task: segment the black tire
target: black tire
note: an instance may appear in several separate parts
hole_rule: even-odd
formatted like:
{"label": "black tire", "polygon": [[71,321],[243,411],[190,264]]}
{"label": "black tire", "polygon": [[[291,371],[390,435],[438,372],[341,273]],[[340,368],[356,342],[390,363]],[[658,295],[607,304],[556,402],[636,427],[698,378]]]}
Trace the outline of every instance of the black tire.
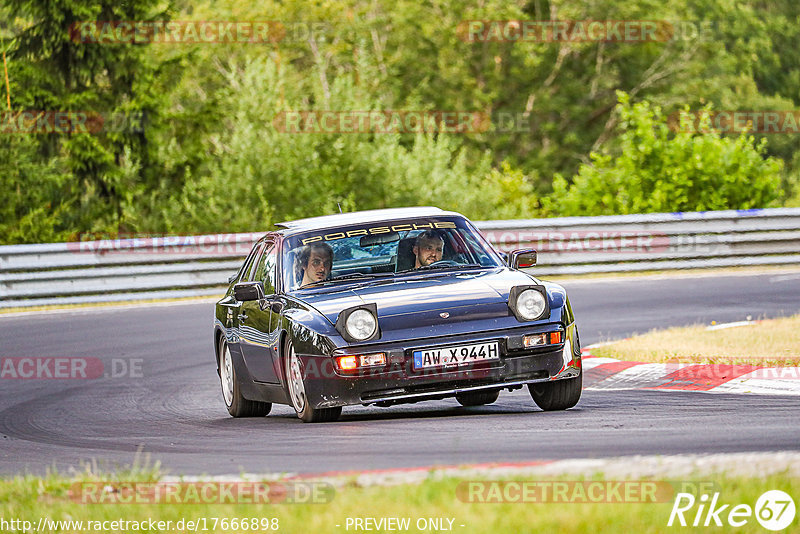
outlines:
{"label": "black tire", "polygon": [[227,342],[224,336],[221,336],[219,346],[219,364],[218,368],[223,396],[223,400],[230,415],[235,418],[246,417],[262,417],[267,415],[271,411],[272,403],[248,400],[243,397],[241,393],[241,389],[231,357]]}
{"label": "black tire", "polygon": [[542,383],[529,384],[528,387],[530,395],[538,407],[545,411],[565,410],[576,405],[581,397],[582,389],[582,373],[577,377]]}
{"label": "black tire", "polygon": [[284,352],[284,368],[286,380],[287,393],[292,406],[298,416],[302,421],[307,423],[318,422],[330,422],[335,421],[340,417],[343,407],[325,408],[318,409],[311,406],[306,396],[302,365],[301,361],[296,355],[291,342],[287,340]]}
{"label": "black tire", "polygon": [[456,400],[463,406],[467,407],[484,405],[493,403],[498,399],[500,391],[498,390],[491,391],[477,391],[460,393],[456,395]]}

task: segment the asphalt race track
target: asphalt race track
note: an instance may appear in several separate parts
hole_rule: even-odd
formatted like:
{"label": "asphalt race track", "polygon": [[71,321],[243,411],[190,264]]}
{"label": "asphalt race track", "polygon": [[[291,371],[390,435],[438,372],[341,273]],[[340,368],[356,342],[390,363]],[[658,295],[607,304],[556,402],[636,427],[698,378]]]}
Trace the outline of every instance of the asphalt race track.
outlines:
{"label": "asphalt race track", "polygon": [[[123,376],[87,380],[0,380],[0,473],[43,472],[55,466],[61,473],[92,460],[106,470],[130,464],[138,452],[171,474],[237,474],[241,472],[317,472],[507,461],[511,462],[625,455],[800,450],[800,401],[797,397],[714,394],[658,391],[586,391],[576,409],[550,414],[536,409],[526,390],[503,393],[495,405],[463,409],[454,399],[385,408],[346,407],[339,423],[310,425],[300,422],[288,406],[276,406],[267,418],[232,420],[223,406],[212,355],[212,305],[207,302],[121,309],[97,308],[74,312],[0,318],[1,357],[81,357],[101,359],[105,368]],[[587,280],[566,283],[579,324],[583,345],[660,327],[789,315],[800,312],[800,273],[635,279]]]}

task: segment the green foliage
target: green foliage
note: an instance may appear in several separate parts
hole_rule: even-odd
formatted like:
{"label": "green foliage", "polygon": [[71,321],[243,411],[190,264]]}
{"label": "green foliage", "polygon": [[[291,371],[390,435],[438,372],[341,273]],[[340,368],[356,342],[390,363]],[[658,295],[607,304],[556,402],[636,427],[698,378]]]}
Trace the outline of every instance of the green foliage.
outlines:
{"label": "green foliage", "polygon": [[64,230],[67,226],[65,222],[70,215],[71,206],[58,200],[64,186],[69,179],[69,174],[61,158],[52,158],[42,161],[34,147],[22,136],[0,135],[0,190],[2,194],[0,205],[0,233],[5,243],[34,242],[50,242],[66,240],[69,236]]}
{"label": "green foliage", "polygon": [[[74,38],[69,29],[81,21],[147,20],[163,18],[167,15],[156,10],[162,5],[156,0],[122,3],[112,1],[60,0],[51,3],[34,0],[9,0],[0,13],[7,10],[18,17],[11,21],[12,40],[7,47],[12,114],[25,110],[94,113],[107,119],[144,114],[156,126],[166,93],[159,91],[157,75],[166,65],[156,65],[143,47],[132,44],[97,44]],[[152,188],[157,179],[158,167],[152,164],[153,147],[145,133],[134,127],[110,128],[106,125],[99,132],[62,134],[50,133],[18,134],[10,143],[22,155],[24,166],[13,160],[0,160],[0,171],[11,190],[30,188],[29,174],[38,176],[32,183],[46,181],[33,203],[12,204],[17,217],[7,223],[16,230],[3,236],[7,242],[36,241],[38,235],[72,239],[80,232],[116,232],[125,229],[125,213],[139,208],[130,205],[139,192]]]}
{"label": "green foliage", "polygon": [[[0,6],[0,46],[7,50],[12,110],[92,110],[106,114],[145,113],[145,128],[83,135],[3,135],[0,141],[0,228],[6,243],[72,239],[82,232],[200,233],[266,229],[273,221],[357,209],[429,204],[460,211],[475,219],[514,218],[550,215],[757,207],[800,204],[800,136],[788,134],[742,136],[669,134],[663,119],[679,109],[794,110],[800,102],[800,59],[796,2],[789,0],[566,1],[531,2],[442,0],[437,2],[352,0],[326,1],[274,0],[252,3],[229,0],[114,2],[110,0],[9,0]],[[68,27],[77,21],[170,20],[284,21],[324,24],[313,37],[292,35],[278,44],[99,44],[71,40]],[[494,118],[491,130],[473,134],[285,134],[271,124],[281,110],[429,110],[485,112]],[[586,41],[467,42],[459,28],[464,20],[652,20],[696,22],[700,34],[679,34],[664,42]],[[496,120],[500,113],[524,119],[505,128]],[[617,109],[617,91],[628,93],[630,102]],[[0,103],[5,103],[5,83],[0,83]]]}
{"label": "green foliage", "polygon": [[564,215],[591,215],[756,208],[769,206],[778,196],[782,162],[774,158],[763,159],[764,142],[756,143],[752,136],[743,134],[736,138],[724,138],[714,131],[702,134],[682,132],[672,135],[660,108],[651,106],[645,102],[631,104],[628,95],[620,92],[617,110],[620,116],[619,155],[592,153],[592,163],[582,165],[571,186],[560,175],[554,179],[554,195],[546,203],[549,210]]}
{"label": "green foliage", "polygon": [[[469,165],[459,140],[449,135],[365,133],[289,133],[275,126],[276,111],[303,109],[304,93],[289,81],[297,77],[291,66],[277,64],[275,57],[266,56],[223,68],[228,88],[218,102],[225,115],[224,126],[206,147],[213,159],[206,169],[188,178],[178,199],[161,213],[163,230],[170,232],[212,232],[224,228],[233,231],[253,231],[267,227],[269,223],[312,215],[338,212],[338,204],[349,210],[428,204],[464,212],[476,218],[503,215],[528,215],[535,204],[530,198],[532,188],[521,174],[505,164],[502,171],[491,169],[488,155]],[[377,110],[379,105],[355,83],[352,73],[336,77],[325,98],[319,84],[312,84],[316,97],[327,99],[325,107],[334,110]]]}

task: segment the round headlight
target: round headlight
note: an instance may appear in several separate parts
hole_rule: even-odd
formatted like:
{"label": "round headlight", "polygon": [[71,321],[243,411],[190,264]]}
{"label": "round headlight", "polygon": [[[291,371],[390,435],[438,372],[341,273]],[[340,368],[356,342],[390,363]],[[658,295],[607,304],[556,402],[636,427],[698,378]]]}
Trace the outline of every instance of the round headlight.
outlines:
{"label": "round headlight", "polygon": [[349,335],[356,340],[364,340],[370,338],[375,332],[377,328],[377,321],[374,315],[369,311],[365,309],[358,309],[349,315],[345,323],[345,327]]}
{"label": "round headlight", "polygon": [[542,293],[537,290],[530,289],[522,291],[517,298],[517,311],[521,317],[527,320],[534,320],[540,317],[545,309],[545,299]]}

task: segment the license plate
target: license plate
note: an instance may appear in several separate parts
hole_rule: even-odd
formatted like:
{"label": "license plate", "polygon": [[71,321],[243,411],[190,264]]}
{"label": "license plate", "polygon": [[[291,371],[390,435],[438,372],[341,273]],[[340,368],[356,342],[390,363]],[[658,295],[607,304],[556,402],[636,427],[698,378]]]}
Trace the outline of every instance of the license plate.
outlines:
{"label": "license plate", "polygon": [[431,348],[419,350],[413,352],[414,364],[414,369],[420,369],[434,367],[439,367],[454,366],[481,361],[492,360],[496,360],[500,358],[498,341],[485,343],[464,345],[436,348]]}

